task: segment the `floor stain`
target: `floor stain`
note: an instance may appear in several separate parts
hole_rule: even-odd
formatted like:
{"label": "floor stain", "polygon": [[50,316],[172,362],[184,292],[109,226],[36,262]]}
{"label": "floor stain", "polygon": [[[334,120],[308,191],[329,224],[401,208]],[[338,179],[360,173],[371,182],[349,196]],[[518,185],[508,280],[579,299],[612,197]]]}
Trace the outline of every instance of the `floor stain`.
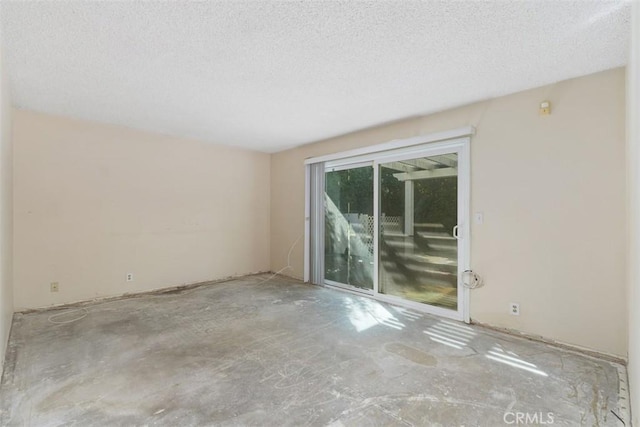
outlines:
{"label": "floor stain", "polygon": [[385,345],[385,350],[391,353],[395,354],[413,362],[419,364],[426,366],[437,366],[437,359],[433,356],[425,352],[415,348],[399,343],[389,343]]}

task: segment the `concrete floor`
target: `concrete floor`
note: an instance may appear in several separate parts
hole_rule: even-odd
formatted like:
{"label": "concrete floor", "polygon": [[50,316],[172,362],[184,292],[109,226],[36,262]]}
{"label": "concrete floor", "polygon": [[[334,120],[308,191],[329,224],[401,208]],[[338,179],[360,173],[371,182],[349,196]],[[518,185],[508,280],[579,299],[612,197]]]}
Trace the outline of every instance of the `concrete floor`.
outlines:
{"label": "concrete floor", "polygon": [[527,340],[410,311],[346,293],[279,278],[260,284],[262,277],[256,276],[171,293],[150,295],[86,305],[87,315],[74,323],[56,324],[49,322],[51,314],[66,313],[50,320],[62,322],[86,313],[61,310],[15,315],[1,391],[1,425],[51,426],[66,425],[92,426],[97,425],[122,426],[162,425],[173,426],[236,425],[426,426],[485,426],[516,425],[516,416],[536,418],[537,424],[623,426],[612,411],[626,418],[624,391],[619,391],[626,372],[622,366]]}

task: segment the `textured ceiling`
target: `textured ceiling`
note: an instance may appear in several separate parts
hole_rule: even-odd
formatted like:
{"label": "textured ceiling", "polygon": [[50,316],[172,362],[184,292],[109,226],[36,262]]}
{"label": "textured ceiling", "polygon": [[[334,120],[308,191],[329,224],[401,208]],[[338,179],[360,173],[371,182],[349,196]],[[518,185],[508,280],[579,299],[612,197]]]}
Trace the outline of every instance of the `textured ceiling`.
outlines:
{"label": "textured ceiling", "polygon": [[425,114],[627,64],[630,2],[616,1],[533,1],[271,2],[16,2],[4,0],[0,6],[4,53],[15,103],[19,107],[272,152],[406,117]]}

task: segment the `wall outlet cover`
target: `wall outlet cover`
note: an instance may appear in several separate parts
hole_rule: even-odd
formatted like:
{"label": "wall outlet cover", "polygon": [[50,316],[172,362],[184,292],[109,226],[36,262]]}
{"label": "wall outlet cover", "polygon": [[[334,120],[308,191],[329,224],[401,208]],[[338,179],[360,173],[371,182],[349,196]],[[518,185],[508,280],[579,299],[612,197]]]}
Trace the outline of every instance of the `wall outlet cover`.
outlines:
{"label": "wall outlet cover", "polygon": [[510,314],[513,315],[520,315],[520,305],[517,303],[510,303],[509,310],[510,308]]}

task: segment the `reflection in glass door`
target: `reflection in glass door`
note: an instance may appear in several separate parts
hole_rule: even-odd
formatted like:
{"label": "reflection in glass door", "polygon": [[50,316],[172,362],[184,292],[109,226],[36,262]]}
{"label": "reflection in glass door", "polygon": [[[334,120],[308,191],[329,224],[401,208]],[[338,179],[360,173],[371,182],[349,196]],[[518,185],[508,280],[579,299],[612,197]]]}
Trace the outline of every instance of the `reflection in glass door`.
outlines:
{"label": "reflection in glass door", "polygon": [[370,163],[368,166],[337,170],[330,170],[325,173],[325,242],[324,246],[325,250],[325,280],[331,284],[348,286],[370,290],[373,289],[374,243],[373,192],[373,168]]}
{"label": "reflection in glass door", "polygon": [[455,152],[447,154],[387,162],[379,164],[379,232],[379,292],[408,300],[458,311],[458,241],[456,232],[458,220],[458,156]]}

